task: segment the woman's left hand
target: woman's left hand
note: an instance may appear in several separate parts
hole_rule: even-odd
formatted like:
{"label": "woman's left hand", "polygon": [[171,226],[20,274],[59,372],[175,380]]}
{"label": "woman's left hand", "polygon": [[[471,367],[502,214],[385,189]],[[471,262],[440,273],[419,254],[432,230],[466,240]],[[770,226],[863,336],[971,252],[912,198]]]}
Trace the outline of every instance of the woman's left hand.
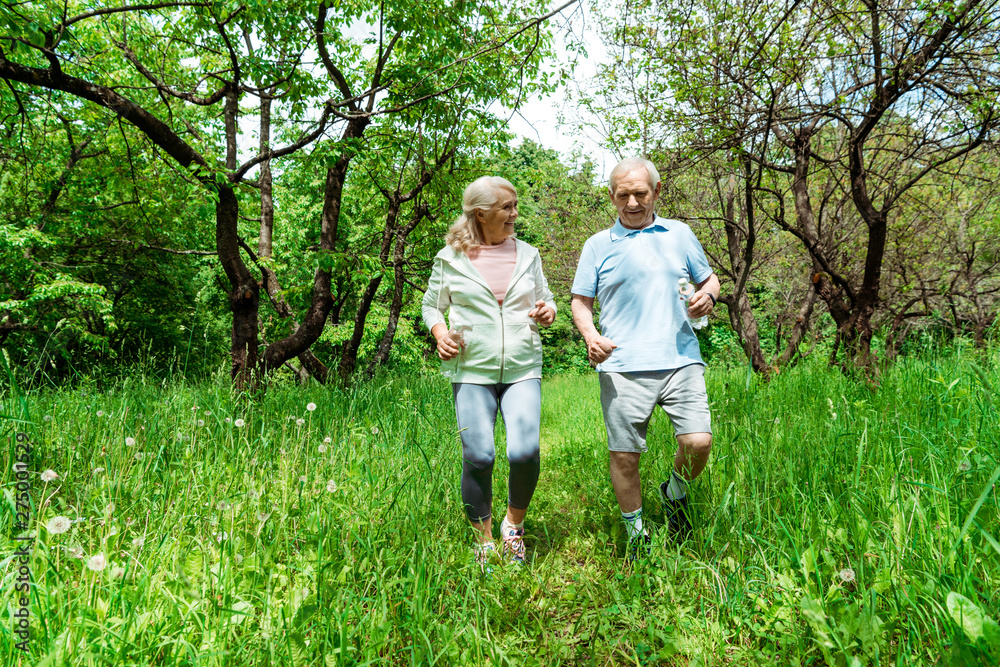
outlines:
{"label": "woman's left hand", "polygon": [[546,305],[546,304],[542,299],[535,302],[535,308],[528,313],[528,317],[533,318],[538,324],[547,327],[553,323],[556,313],[554,309]]}

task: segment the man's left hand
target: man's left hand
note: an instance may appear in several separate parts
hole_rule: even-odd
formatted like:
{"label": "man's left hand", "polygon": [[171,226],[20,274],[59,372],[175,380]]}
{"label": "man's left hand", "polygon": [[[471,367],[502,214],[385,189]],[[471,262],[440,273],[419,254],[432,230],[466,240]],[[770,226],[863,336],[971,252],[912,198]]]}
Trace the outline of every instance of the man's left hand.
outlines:
{"label": "man's left hand", "polygon": [[714,309],[714,303],[710,295],[705,291],[699,291],[690,299],[688,313],[691,318],[698,318],[710,314]]}

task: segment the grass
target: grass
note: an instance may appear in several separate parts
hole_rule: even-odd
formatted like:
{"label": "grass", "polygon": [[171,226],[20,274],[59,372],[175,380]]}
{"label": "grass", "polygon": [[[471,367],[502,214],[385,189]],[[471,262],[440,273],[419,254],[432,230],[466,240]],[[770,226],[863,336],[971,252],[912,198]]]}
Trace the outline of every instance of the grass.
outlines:
{"label": "grass", "polygon": [[[275,386],[257,404],[235,404],[224,384],[162,385],[139,376],[106,391],[50,390],[26,396],[33,451],[31,492],[35,516],[31,606],[33,635],[25,656],[12,637],[15,575],[13,446],[0,457],[5,510],[0,516],[4,621],[0,630],[0,661],[6,665],[669,664],[992,664],[1000,661],[1000,517],[994,485],[998,478],[1000,357],[902,359],[873,389],[821,366],[799,366],[763,384],[741,372],[708,369],[716,443],[709,468],[692,489],[698,523],[693,539],[678,548],[658,541],[651,556],[630,569],[623,562],[624,535],[608,478],[606,446],[595,375],[554,377],[543,383],[542,476],[527,521],[530,566],[523,570],[498,566],[487,579],[474,567],[459,498],[460,450],[447,382],[441,377],[390,375],[350,390]],[[645,511],[655,524],[663,521],[654,490],[673,456],[669,423],[657,414],[642,465]],[[506,464],[499,463],[495,474],[496,512],[506,497]],[[46,530],[54,515],[73,521],[64,534]],[[0,413],[17,416],[19,402],[7,392]],[[60,476],[47,484],[36,474],[48,468]],[[99,572],[88,567],[98,553],[107,561]]]}

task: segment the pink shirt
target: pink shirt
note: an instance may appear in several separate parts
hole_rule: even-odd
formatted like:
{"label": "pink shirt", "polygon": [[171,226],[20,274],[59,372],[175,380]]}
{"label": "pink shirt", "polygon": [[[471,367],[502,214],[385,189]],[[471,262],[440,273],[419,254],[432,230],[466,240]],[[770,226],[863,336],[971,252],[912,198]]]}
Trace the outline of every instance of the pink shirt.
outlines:
{"label": "pink shirt", "polygon": [[498,304],[502,304],[514,270],[516,258],[516,245],[512,239],[507,238],[499,245],[483,245],[469,252],[469,257],[475,267],[485,280],[497,299]]}

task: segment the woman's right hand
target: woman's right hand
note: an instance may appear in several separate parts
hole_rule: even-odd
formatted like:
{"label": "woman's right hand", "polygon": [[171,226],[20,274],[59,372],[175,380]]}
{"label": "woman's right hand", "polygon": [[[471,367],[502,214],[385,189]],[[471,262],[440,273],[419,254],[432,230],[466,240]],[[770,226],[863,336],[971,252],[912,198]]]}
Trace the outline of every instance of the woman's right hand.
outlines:
{"label": "woman's right hand", "polygon": [[440,359],[446,361],[453,359],[458,356],[461,350],[459,344],[452,340],[448,333],[447,327],[442,324],[434,325],[432,332],[436,339],[437,343],[437,353]]}

